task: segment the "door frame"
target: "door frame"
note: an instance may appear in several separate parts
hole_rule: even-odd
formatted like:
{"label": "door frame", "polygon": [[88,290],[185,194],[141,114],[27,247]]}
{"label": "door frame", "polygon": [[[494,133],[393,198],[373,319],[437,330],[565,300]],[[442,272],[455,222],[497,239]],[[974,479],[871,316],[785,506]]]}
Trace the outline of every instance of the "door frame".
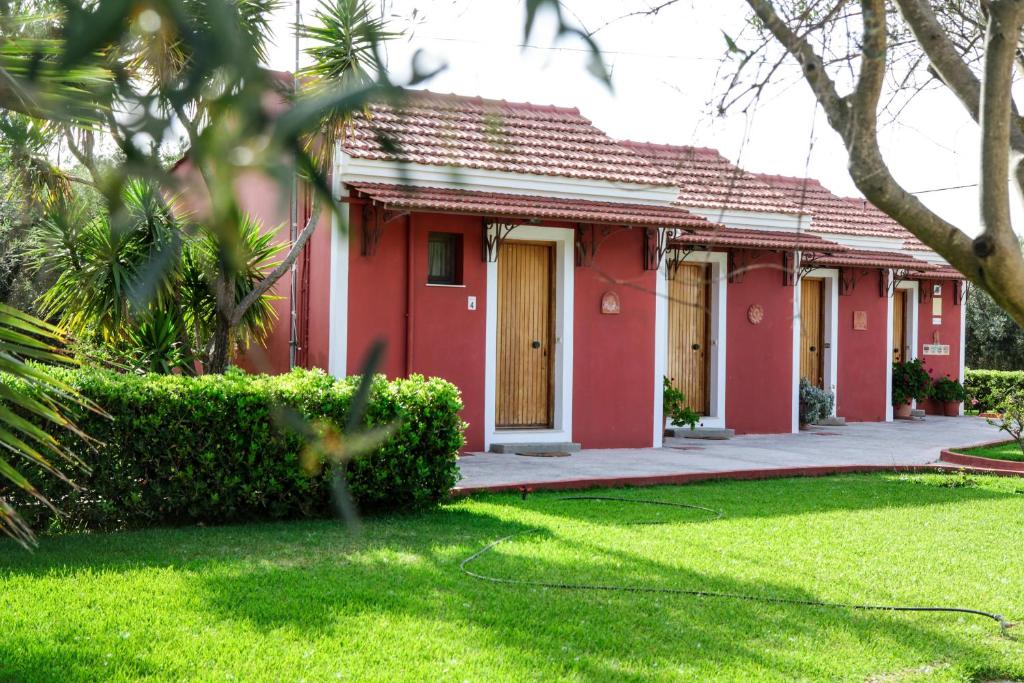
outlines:
{"label": "door frame", "polygon": [[[912,360],[918,357],[919,290],[921,285],[918,281],[905,281],[897,283],[896,289],[910,290],[906,293],[904,327],[911,350],[908,360]],[[894,289],[892,294],[887,294],[887,350],[889,354],[886,367],[890,371],[886,373],[886,421],[893,421],[891,359],[891,351],[894,339],[894,307],[893,303]],[[894,273],[889,269],[888,276],[890,283]],[[912,403],[913,408],[918,407],[915,399]]]}
{"label": "door frame", "polygon": [[802,275],[793,287],[793,321],[793,338],[792,433],[799,433],[799,398],[801,327],[800,315],[801,307],[801,283],[804,278],[823,280],[822,307],[822,324],[823,342],[829,352],[823,355],[823,383],[826,389],[832,392],[834,397],[831,415],[835,416],[838,403],[838,338],[839,270],[831,268],[815,268]]}
{"label": "door frame", "polygon": [[555,266],[553,275],[554,299],[552,373],[552,428],[530,428],[496,429],[497,356],[498,260],[486,264],[486,306],[484,416],[484,450],[489,449],[492,443],[572,442],[573,335],[574,304],[574,256],[575,230],[568,228],[558,228],[530,225],[517,227],[503,239],[508,240],[552,243],[555,251]]}
{"label": "door frame", "polygon": [[[711,312],[708,328],[708,342],[714,351],[708,355],[708,391],[709,415],[702,416],[699,425],[707,427],[722,428],[726,426],[725,417],[726,395],[726,354],[727,252],[693,252],[688,255],[684,263],[710,263],[709,303]],[[656,278],[655,348],[653,444],[657,448],[663,444],[664,430],[672,426],[669,420],[663,416],[663,378],[667,370],[669,301],[668,292],[667,265],[664,259]]]}

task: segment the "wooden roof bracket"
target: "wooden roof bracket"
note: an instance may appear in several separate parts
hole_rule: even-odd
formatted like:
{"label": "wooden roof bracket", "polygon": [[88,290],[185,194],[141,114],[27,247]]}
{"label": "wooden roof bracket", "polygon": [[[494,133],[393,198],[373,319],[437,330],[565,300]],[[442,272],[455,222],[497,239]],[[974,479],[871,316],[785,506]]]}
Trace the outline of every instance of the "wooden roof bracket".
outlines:
{"label": "wooden roof bracket", "polygon": [[960,306],[962,301],[965,299],[969,291],[969,283],[964,280],[953,280],[953,306]]}
{"label": "wooden roof bracket", "polygon": [[670,228],[654,228],[646,227],[644,230],[644,270],[650,271],[659,269],[668,250],[670,238],[675,235],[675,230]]}
{"label": "wooden roof bracket", "polygon": [[844,296],[852,294],[858,282],[862,279],[869,273],[869,269],[853,266],[839,267],[840,284],[839,282],[839,295]]}
{"label": "wooden roof bracket", "polygon": [[797,251],[782,251],[783,281],[783,286],[795,286],[797,281],[797,266],[798,262]]}
{"label": "wooden roof bracket", "polygon": [[390,210],[380,206],[373,202],[362,203],[362,234],[361,255],[365,257],[371,257],[375,255],[385,226],[398,219],[409,215],[410,211],[398,211]]}
{"label": "wooden roof bracket", "polygon": [[620,232],[631,230],[633,226],[627,225],[586,224],[578,223],[575,229],[575,266],[580,267],[588,267],[592,265],[602,244],[611,236]]}
{"label": "wooden roof bracket", "polygon": [[926,286],[927,281],[919,279],[918,294],[918,303],[923,304],[931,300],[932,296],[932,291],[930,286]]}

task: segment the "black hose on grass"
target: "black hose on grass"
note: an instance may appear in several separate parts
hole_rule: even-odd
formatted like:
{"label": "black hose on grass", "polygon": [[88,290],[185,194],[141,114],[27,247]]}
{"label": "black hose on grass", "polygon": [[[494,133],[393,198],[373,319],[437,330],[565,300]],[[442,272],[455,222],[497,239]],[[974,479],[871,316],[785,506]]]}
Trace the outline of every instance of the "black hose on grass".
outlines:
{"label": "black hose on grass", "polygon": [[[961,607],[889,605],[844,603],[756,595],[708,590],[602,584],[585,584],[532,580],[491,576],[472,571],[469,565],[499,545],[515,538],[541,531],[537,528],[515,533],[495,540],[461,561],[459,566],[461,571],[473,578],[498,584],[568,590],[671,594],[703,598],[718,598],[775,604],[782,604],[811,607],[854,610],[904,612],[934,612],[968,614],[988,618],[999,624],[1002,634],[1008,636],[1008,630],[1017,624],[1008,621],[1001,615],[981,610]],[[634,499],[606,496],[570,496],[559,500],[586,501],[610,501],[691,509],[712,513],[714,521],[725,516],[723,511],[696,505],[645,499]],[[666,522],[653,521],[631,523],[655,525]]]}

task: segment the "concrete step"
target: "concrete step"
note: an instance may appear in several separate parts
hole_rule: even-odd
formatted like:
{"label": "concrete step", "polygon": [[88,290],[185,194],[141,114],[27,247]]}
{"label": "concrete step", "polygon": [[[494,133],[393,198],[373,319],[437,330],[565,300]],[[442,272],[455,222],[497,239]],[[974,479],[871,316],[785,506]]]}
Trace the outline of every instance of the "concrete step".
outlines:
{"label": "concrete step", "polygon": [[847,425],[845,418],[840,416],[829,416],[816,422],[815,425],[820,426],[826,426],[830,427],[843,426]]}
{"label": "concrete step", "polygon": [[681,428],[670,428],[666,430],[666,436],[678,438],[696,439],[717,440],[724,440],[732,438],[735,434],[734,429],[724,428],[698,427],[692,430],[686,426]]}
{"label": "concrete step", "polygon": [[560,452],[571,453],[581,451],[581,444],[573,442],[534,442],[530,443],[492,443],[490,446],[490,452],[494,453],[509,454],[549,453]]}
{"label": "concrete step", "polygon": [[911,418],[921,418],[923,419],[926,415],[925,411],[920,409],[911,409]]}

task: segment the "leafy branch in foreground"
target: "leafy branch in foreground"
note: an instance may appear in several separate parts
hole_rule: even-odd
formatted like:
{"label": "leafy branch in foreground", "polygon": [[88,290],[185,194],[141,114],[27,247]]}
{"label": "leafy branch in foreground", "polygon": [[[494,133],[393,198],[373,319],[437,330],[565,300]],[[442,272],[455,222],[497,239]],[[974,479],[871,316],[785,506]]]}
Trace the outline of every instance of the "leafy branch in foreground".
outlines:
{"label": "leafy branch in foreground", "polygon": [[[0,477],[34,497],[39,503],[53,508],[52,503],[12,464],[17,460],[27,460],[71,486],[75,486],[62,469],[63,464],[80,469],[87,469],[82,461],[63,447],[57,438],[40,424],[47,424],[74,432],[84,439],[88,439],[68,416],[69,409],[76,407],[101,412],[97,407],[63,382],[51,376],[42,365],[31,362],[64,364],[73,362],[60,350],[66,340],[62,329],[0,303],[0,448]],[[5,486],[0,484],[0,530],[26,547],[35,541],[32,531],[3,496]]]}

